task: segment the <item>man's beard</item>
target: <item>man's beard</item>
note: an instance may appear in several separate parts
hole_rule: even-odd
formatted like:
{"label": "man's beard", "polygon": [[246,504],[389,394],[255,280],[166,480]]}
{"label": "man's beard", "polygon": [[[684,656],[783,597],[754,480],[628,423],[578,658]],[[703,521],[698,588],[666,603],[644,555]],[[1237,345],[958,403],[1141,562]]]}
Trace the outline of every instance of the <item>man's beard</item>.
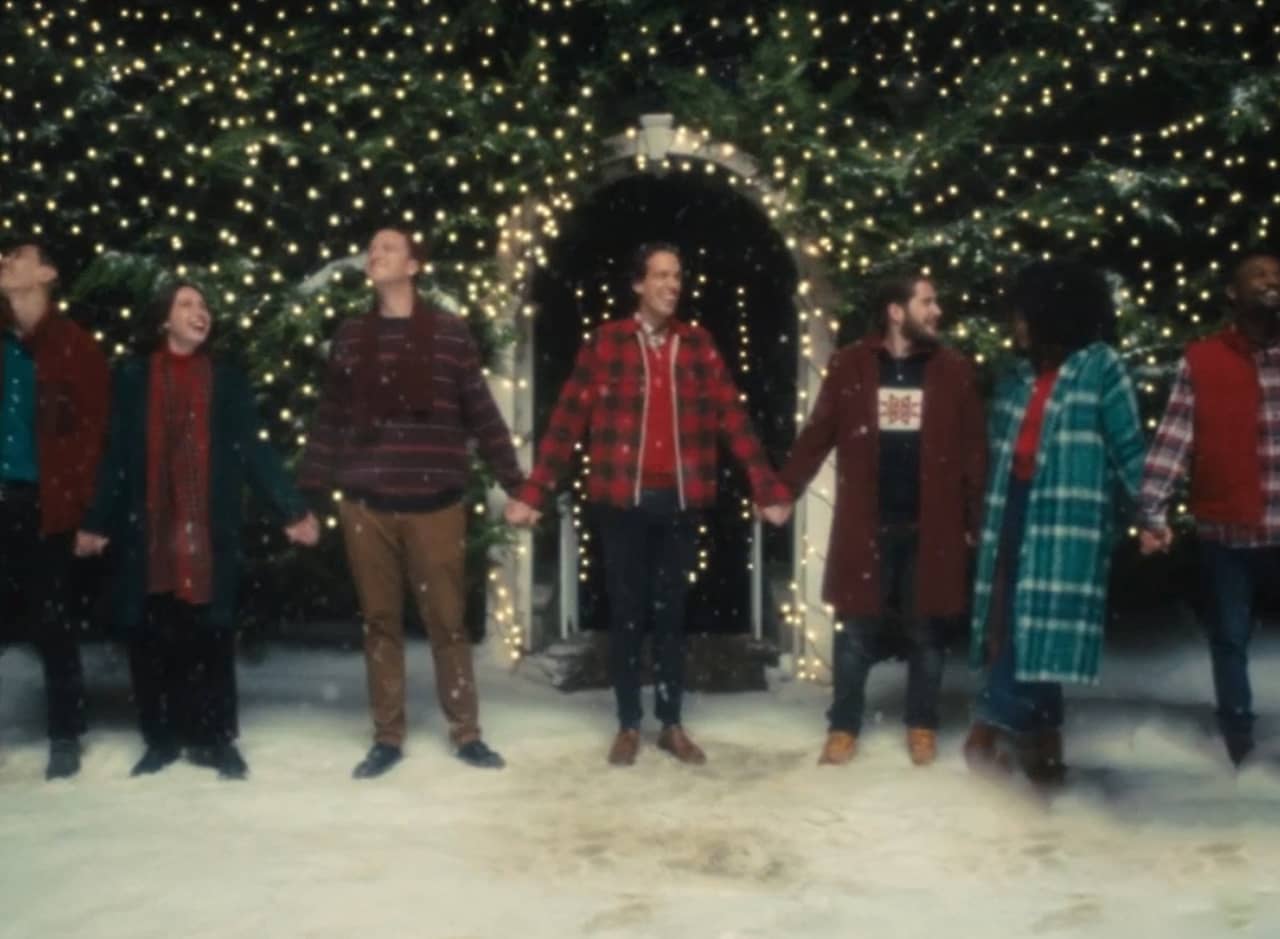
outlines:
{"label": "man's beard", "polygon": [[1243,311],[1244,317],[1270,329],[1274,329],[1276,324],[1280,319],[1280,292],[1272,291],[1265,291],[1254,295]]}
{"label": "man's beard", "polygon": [[937,334],[929,332],[923,327],[909,319],[904,319],[902,327],[902,335],[917,349],[929,349],[938,345],[939,341]]}

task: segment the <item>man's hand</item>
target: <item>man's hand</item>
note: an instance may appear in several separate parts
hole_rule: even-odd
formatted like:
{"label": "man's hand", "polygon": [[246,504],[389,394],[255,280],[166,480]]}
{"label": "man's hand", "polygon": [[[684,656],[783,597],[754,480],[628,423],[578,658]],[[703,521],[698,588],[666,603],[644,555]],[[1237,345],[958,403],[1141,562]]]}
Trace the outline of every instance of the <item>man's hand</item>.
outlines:
{"label": "man's hand", "polygon": [[779,503],[774,505],[768,506],[760,510],[761,517],[766,521],[775,526],[780,527],[786,524],[791,515],[793,507],[791,503]]}
{"label": "man's hand", "polygon": [[1173,534],[1170,528],[1166,526],[1158,528],[1142,530],[1139,537],[1140,553],[1144,556],[1149,556],[1156,553],[1164,553],[1169,551],[1173,541]]}
{"label": "man's hand", "polygon": [[75,538],[73,552],[75,556],[83,558],[102,554],[109,542],[108,538],[103,536],[84,531],[77,531]]}
{"label": "man's hand", "polygon": [[509,499],[504,508],[504,520],[513,527],[530,527],[535,525],[540,521],[542,514],[523,501],[516,499]]}
{"label": "man's hand", "polygon": [[313,547],[318,543],[320,535],[320,527],[318,521],[313,513],[309,512],[302,519],[284,527],[284,533],[291,543],[309,547]]}

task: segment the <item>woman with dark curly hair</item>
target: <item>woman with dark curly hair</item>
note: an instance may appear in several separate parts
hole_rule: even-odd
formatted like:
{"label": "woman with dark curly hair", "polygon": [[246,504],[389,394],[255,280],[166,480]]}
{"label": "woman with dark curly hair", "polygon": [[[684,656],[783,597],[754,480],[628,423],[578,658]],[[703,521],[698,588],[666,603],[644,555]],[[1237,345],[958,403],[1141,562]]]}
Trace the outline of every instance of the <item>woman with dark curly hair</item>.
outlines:
{"label": "woman with dark curly hair", "polygon": [[1092,268],[1069,260],[1030,263],[1015,279],[1010,296],[1015,342],[1023,358],[998,384],[991,413],[985,523],[979,550],[973,605],[971,665],[987,669],[963,752],[971,769],[1010,771],[1015,763],[1034,783],[1053,784],[1062,778],[1063,682],[1096,683],[1102,649],[1108,575],[1113,545],[1121,528],[1116,508],[1121,499],[1136,500],[1142,472],[1144,445],[1133,386],[1113,346],[1115,313],[1107,281]]}

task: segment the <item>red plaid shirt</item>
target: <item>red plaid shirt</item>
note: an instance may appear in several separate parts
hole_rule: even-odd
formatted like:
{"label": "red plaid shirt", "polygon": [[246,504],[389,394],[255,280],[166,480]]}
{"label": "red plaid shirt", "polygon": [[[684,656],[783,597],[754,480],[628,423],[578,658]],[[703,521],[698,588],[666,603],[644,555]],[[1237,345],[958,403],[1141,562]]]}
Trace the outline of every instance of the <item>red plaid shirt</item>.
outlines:
{"label": "red plaid shirt", "polygon": [[[639,497],[652,353],[646,348],[637,319],[611,321],[598,328],[580,347],[574,369],[562,390],[539,449],[536,465],[517,498],[540,510],[550,492],[570,470],[575,449],[589,431],[587,498],[619,507],[635,506]],[[673,385],[677,483],[682,507],[705,508],[714,502],[717,489],[717,445],[721,436],[747,473],[755,502],[762,507],[791,501],[790,493],[777,479],[752,428],[750,420],[709,333],[701,327],[674,321],[670,362]]]}

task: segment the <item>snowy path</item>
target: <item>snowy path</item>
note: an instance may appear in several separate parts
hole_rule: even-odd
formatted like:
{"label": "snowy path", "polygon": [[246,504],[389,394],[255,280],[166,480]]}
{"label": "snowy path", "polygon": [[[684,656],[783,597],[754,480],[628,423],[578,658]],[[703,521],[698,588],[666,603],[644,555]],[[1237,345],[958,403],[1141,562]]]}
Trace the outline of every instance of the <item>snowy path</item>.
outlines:
{"label": "snowy path", "polygon": [[[31,656],[10,650],[0,663],[0,935],[17,939],[196,937],[431,937],[435,939],[570,937],[786,937],[1265,936],[1280,935],[1280,776],[1258,767],[1235,778],[1205,731],[1210,676],[1202,645],[1148,659],[1111,656],[1101,689],[1069,695],[1068,757],[1082,780],[1048,807],[1023,790],[997,788],[968,777],[958,756],[969,679],[958,664],[950,670],[942,760],[928,771],[908,767],[898,723],[902,667],[880,667],[873,676],[870,701],[884,710],[854,765],[842,770],[816,768],[826,691],[787,684],[768,694],[692,697],[686,722],[710,755],[706,768],[685,769],[648,746],[633,770],[610,769],[602,759],[612,728],[608,695],[564,695],[488,665],[481,669],[486,736],[511,762],[501,774],[471,770],[447,755],[433,702],[425,647],[411,646],[411,748],[404,763],[383,780],[356,784],[348,773],[365,748],[367,728],[360,655],[273,648],[264,663],[241,666],[243,749],[253,772],[247,784],[219,783],[210,772],[179,763],[156,778],[132,781],[126,774],[141,750],[129,720],[123,659],[102,648],[89,655],[95,721],[82,775],[69,783],[45,784],[39,670]],[[1280,644],[1270,639],[1256,651],[1254,674],[1269,747],[1280,748]]]}

